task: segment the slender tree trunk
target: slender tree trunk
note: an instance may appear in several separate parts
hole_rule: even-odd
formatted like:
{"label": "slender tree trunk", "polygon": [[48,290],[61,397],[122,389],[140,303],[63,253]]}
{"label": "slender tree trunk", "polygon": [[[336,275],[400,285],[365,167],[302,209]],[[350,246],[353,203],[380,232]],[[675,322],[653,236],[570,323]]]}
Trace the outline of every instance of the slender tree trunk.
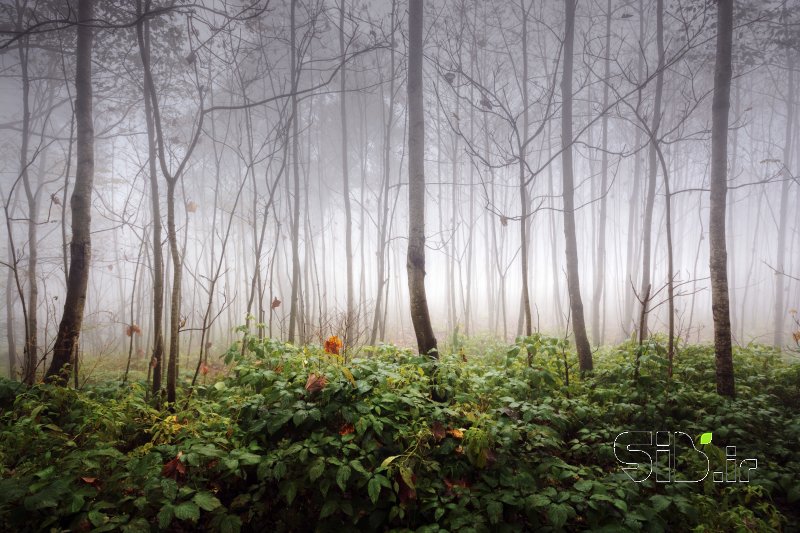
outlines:
{"label": "slender tree trunk", "polygon": [[385,123],[383,153],[383,167],[382,190],[380,202],[381,210],[379,214],[379,225],[377,259],[377,293],[370,340],[370,344],[374,345],[377,339],[379,329],[380,319],[383,314],[384,297],[388,284],[388,276],[386,272],[387,242],[387,231],[389,223],[389,189],[391,173],[391,142],[393,122],[395,89],[395,44],[394,33],[396,0],[392,0],[391,23],[390,69],[389,76],[389,97]]}
{"label": "slender tree trunk", "polygon": [[[648,156],[648,177],[642,240],[643,245],[642,256],[643,260],[642,275],[640,287],[640,294],[644,293],[646,287],[652,284],[651,262],[652,258],[652,235],[653,215],[658,167],[656,144],[660,127],[662,101],[663,83],[664,50],[663,39],[663,0],[657,0],[656,4],[657,16],[657,35],[656,39],[658,50],[658,72],[656,78],[656,85],[653,112],[650,130],[651,134]],[[647,334],[647,327],[648,313],[643,313],[639,316],[646,321],[639,329]]]}
{"label": "slender tree trunk", "polygon": [[[626,287],[634,284],[637,276],[637,270],[636,266],[640,255],[638,234],[639,208],[641,200],[640,195],[640,187],[642,168],[642,158],[638,149],[642,143],[642,137],[641,128],[636,128],[635,146],[637,151],[634,157],[633,185],[631,190],[627,232],[626,261],[627,278],[625,282]],[[623,313],[624,326],[626,335],[631,332],[631,325],[637,321],[633,316],[634,296],[634,290],[626,290],[625,295]],[[639,0],[639,46],[644,51],[644,17],[643,0]],[[644,54],[639,54],[637,66],[637,79],[642,79],[644,67]],[[637,107],[641,103],[642,93],[641,88],[638,92],[638,100]]]}
{"label": "slender tree trunk", "polygon": [[[150,182],[153,260],[152,270],[153,276],[153,341],[152,356],[149,365],[153,370],[152,379],[152,390],[155,396],[161,391],[164,348],[163,326],[164,292],[164,263],[162,243],[162,228],[159,185],[156,164],[157,159],[153,105],[149,88],[145,82],[144,93],[144,102],[148,144],[148,166]],[[149,70],[150,54],[149,22],[145,20],[137,23],[137,37],[140,54],[144,67],[143,71],[146,78],[150,76]],[[141,17],[145,12],[149,12],[149,0],[143,9],[141,0],[137,0],[137,14]]]}
{"label": "slender tree trunk", "polygon": [[[22,135],[20,153],[20,173],[27,201],[28,256],[27,261],[28,307],[26,335],[22,376],[25,383],[31,385],[35,382],[38,357],[38,322],[37,318],[38,286],[37,276],[38,250],[37,242],[38,194],[30,182],[28,154],[29,148],[31,116],[29,104],[30,96],[30,80],[28,72],[28,37],[24,36],[18,40],[18,49],[21,72],[22,94]],[[18,15],[17,27],[21,31],[25,9],[24,6],[17,5]]]}
{"label": "slender tree trunk", "polygon": [[418,344],[419,353],[438,357],[437,342],[432,329],[428,307],[425,285],[425,186],[424,163],[424,120],[422,76],[423,44],[423,0],[409,0],[409,48],[407,89],[408,93],[409,209],[409,237],[407,253],[407,264],[411,317]]}
{"label": "slender tree trunk", "polygon": [[727,191],[727,153],[728,119],[730,104],[730,89],[732,74],[731,64],[733,23],[733,0],[718,0],[716,58],[712,112],[712,152],[711,161],[709,234],[710,238],[710,268],[716,363],[717,390],[719,394],[731,397],[735,396],[727,270],[727,257],[725,231],[725,218]]}
{"label": "slender tree trunk", "polygon": [[[596,255],[594,291],[592,305],[592,339],[595,344],[599,345],[603,344],[603,332],[601,328],[601,313],[605,316],[604,293],[606,250],[606,228],[607,210],[608,164],[608,115],[606,112],[601,119],[602,141],[600,199]],[[603,97],[603,109],[608,109],[610,74],[610,58],[612,1],[608,0],[606,9],[605,46]]]}
{"label": "slender tree trunk", "polygon": [[12,268],[8,268],[7,272],[6,293],[5,297],[6,303],[6,331],[8,347],[9,379],[15,379],[16,375],[17,351],[16,345],[14,317],[14,298],[13,294],[16,289],[14,282],[14,272]]}
{"label": "slender tree trunk", "polygon": [[294,342],[296,326],[298,321],[300,282],[299,233],[300,217],[300,180],[298,152],[299,148],[298,119],[298,105],[296,93],[298,78],[296,31],[296,14],[297,0],[291,0],[290,9],[290,41],[291,50],[290,54],[292,87],[291,105],[292,127],[291,152],[292,156],[292,165],[294,181],[294,189],[291,226],[291,235],[292,265],[290,313],[288,338],[288,342]]}
{"label": "slender tree trunk", "polygon": [[354,293],[353,270],[352,237],[352,218],[349,185],[348,150],[347,106],[346,97],[346,63],[344,34],[345,12],[345,0],[340,0],[339,19],[340,79],[340,101],[341,143],[343,197],[345,214],[345,244],[347,293],[344,347],[345,354],[353,340],[354,314]]}
{"label": "slender tree trunk", "polygon": [[522,78],[521,82],[522,92],[523,119],[522,136],[518,143],[519,157],[519,187],[521,212],[520,225],[522,293],[521,295],[522,311],[524,315],[524,333],[526,337],[532,335],[532,318],[529,285],[528,221],[529,211],[529,204],[526,180],[525,163],[529,130],[528,108],[529,104],[528,87],[528,27],[527,23],[530,6],[526,9],[524,0],[520,0],[520,4],[522,19]]}
{"label": "slender tree trunk", "polygon": [[78,0],[78,20],[83,22],[77,28],[76,103],[75,110],[77,130],[77,160],[75,184],[71,198],[72,222],[72,238],[70,246],[70,260],[69,275],[63,313],[55,343],[51,364],[45,377],[61,383],[66,383],[66,377],[63,372],[77,346],[83,318],[91,259],[91,200],[94,170],[94,135],[92,113],[92,66],[91,62],[93,31],[88,22],[93,19],[93,0]]}
{"label": "slender tree trunk", "polygon": [[[785,273],[786,262],[788,205],[791,200],[789,187],[791,182],[785,178],[781,187],[781,194],[778,221],[778,235],[775,282],[774,311],[774,332],[773,345],[779,348],[783,348],[786,315],[785,292]],[[794,116],[795,81],[794,76],[794,51],[786,50],[788,83],[786,97],[786,106],[787,118],[783,162],[786,172],[790,172],[791,165]],[[32,307],[31,315],[35,314]]]}
{"label": "slender tree trunk", "polygon": [[561,86],[562,96],[562,157],[565,247],[568,288],[573,327],[581,374],[593,370],[592,354],[587,335],[580,289],[579,272],[574,206],[574,183],[572,153],[573,134],[572,125],[572,80],[576,0],[565,0],[566,23],[565,28],[563,78]]}

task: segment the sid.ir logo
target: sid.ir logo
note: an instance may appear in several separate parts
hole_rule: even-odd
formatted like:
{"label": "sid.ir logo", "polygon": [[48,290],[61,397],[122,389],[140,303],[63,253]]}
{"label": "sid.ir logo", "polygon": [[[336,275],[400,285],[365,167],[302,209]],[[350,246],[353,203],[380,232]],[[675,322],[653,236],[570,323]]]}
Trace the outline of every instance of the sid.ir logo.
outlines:
{"label": "sid.ir logo", "polygon": [[[624,431],[615,438],[613,445],[615,458],[623,465],[622,469],[631,480],[638,483],[646,481],[655,472],[655,481],[661,483],[697,483],[705,480],[711,470],[711,462],[707,454],[696,447],[691,435],[681,431]],[[751,470],[756,470],[758,463],[756,458],[746,458],[737,463],[736,446],[727,446],[724,461],[724,469],[714,471],[712,478],[714,482],[722,483],[749,482]],[[712,433],[705,433],[700,436],[699,442],[701,446],[711,444]]]}

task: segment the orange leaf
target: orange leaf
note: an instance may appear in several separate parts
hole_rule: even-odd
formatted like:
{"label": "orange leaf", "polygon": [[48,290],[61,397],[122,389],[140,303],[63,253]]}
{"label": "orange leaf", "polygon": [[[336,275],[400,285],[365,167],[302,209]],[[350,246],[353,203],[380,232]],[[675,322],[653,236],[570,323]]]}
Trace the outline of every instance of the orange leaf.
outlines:
{"label": "orange leaf", "polygon": [[463,439],[463,432],[459,429],[450,429],[452,430],[447,430],[447,434],[456,439]]}
{"label": "orange leaf", "polygon": [[210,367],[204,363],[201,365],[200,372],[202,375],[206,375],[209,373]]}
{"label": "orange leaf", "polygon": [[349,423],[344,423],[341,427],[339,431],[339,434],[343,436],[345,435],[354,433],[354,425]]}
{"label": "orange leaf", "polygon": [[81,480],[88,484],[92,485],[93,484],[97,481],[97,478],[93,477],[81,477]]}
{"label": "orange leaf", "polygon": [[324,345],[324,349],[326,353],[337,355],[341,352],[340,351],[343,346],[343,341],[337,336],[335,335],[330,337],[325,341]]}

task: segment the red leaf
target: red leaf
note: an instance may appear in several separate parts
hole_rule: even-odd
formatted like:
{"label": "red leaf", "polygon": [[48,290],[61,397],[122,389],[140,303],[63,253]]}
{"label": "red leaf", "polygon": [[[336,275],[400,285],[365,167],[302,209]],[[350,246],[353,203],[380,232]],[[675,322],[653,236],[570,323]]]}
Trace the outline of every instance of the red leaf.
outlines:
{"label": "red leaf", "polygon": [[339,431],[339,434],[343,436],[345,435],[354,433],[355,427],[354,429],[354,425],[349,423],[344,423],[341,427]]}

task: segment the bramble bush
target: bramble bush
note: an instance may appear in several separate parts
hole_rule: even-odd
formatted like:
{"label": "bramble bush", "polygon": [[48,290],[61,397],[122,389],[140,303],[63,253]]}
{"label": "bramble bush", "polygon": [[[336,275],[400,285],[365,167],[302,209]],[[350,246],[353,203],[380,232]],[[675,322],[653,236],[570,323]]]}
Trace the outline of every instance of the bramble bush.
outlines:
{"label": "bramble bush", "polygon": [[[334,350],[247,338],[224,355],[229,371],[223,380],[197,387],[189,398],[161,411],[145,400],[143,383],[104,382],[77,390],[41,384],[27,389],[17,382],[0,381],[0,528],[6,531],[262,531],[266,526],[275,531],[413,530],[417,531],[620,530],[770,531],[799,528],[800,418],[795,414],[800,395],[800,365],[787,364],[770,348],[753,345],[735,352],[737,398],[729,401],[715,393],[713,348],[689,345],[677,354],[673,379],[667,381],[664,342],[656,337],[641,347],[631,342],[597,351],[595,373],[582,379],[577,374],[576,356],[566,341],[537,334],[509,346],[464,338],[437,362],[390,345],[373,346],[348,363]],[[719,457],[728,443],[759,462],[750,483],[722,484],[706,481],[695,484],[633,483],[621,470],[613,449],[614,437],[625,430],[680,430],[695,436],[713,430],[713,443],[705,445],[709,457]],[[640,376],[634,381],[634,360],[640,354]]]}

